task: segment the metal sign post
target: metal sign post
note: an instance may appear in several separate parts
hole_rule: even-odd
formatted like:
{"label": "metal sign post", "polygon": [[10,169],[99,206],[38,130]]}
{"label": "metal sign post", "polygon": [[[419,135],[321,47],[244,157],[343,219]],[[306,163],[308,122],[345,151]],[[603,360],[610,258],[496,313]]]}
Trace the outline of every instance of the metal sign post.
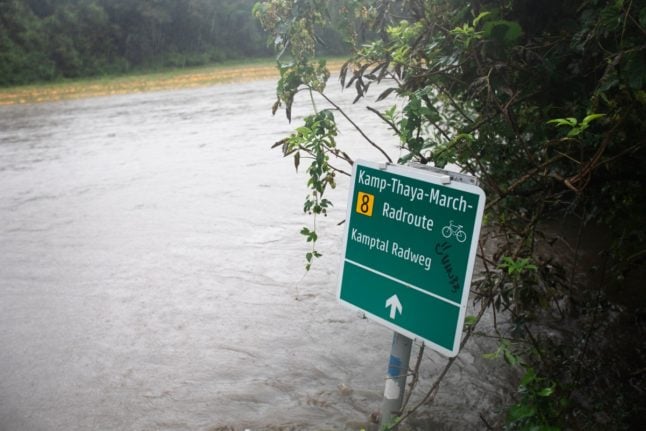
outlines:
{"label": "metal sign post", "polygon": [[412,343],[411,339],[395,332],[393,338],[387,373],[384,393],[381,411],[380,426],[380,430],[391,424],[394,418],[400,414],[402,406],[408,372]]}

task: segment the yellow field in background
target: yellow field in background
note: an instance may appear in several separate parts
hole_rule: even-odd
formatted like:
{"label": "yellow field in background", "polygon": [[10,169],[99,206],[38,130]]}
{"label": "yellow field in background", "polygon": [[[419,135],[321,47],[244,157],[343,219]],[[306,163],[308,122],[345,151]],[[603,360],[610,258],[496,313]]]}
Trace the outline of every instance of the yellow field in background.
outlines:
{"label": "yellow field in background", "polygon": [[[119,77],[86,79],[6,88],[0,88],[0,105],[27,103],[31,103],[102,96],[139,92],[207,86],[220,83],[235,82],[267,78],[277,78],[278,74],[275,64],[271,61],[232,65],[222,65],[189,69],[182,69],[164,72],[130,75]],[[333,71],[338,71],[343,62],[336,59],[328,61],[328,67]]]}

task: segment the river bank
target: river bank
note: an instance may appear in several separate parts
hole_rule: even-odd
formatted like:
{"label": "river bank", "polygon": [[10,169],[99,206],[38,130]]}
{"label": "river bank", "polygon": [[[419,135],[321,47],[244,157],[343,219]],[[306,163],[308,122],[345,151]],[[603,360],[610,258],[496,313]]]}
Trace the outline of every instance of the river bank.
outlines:
{"label": "river bank", "polygon": [[[202,87],[216,84],[248,81],[257,79],[274,78],[279,75],[273,59],[262,59],[228,63],[191,68],[173,69],[169,70],[125,75],[68,80],[14,87],[0,88],[0,105],[33,103],[104,96],[176,89]],[[329,59],[328,64],[331,70],[338,70],[343,62],[339,59]]]}

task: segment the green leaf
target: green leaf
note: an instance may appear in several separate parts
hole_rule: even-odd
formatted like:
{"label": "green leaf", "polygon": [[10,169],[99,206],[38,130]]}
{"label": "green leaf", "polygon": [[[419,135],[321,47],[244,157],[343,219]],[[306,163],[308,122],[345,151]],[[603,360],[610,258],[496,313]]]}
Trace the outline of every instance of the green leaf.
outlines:
{"label": "green leaf", "polygon": [[520,382],[521,387],[522,386],[527,386],[531,383],[536,380],[537,376],[535,370],[531,367],[527,369]]}
{"label": "green leaf", "polygon": [[574,127],[578,124],[578,120],[576,118],[572,117],[567,117],[569,118],[562,118],[554,119],[547,121],[547,124],[554,124],[558,126],[565,126]]}
{"label": "green leaf", "polygon": [[538,396],[544,397],[548,397],[552,395],[553,394],[555,390],[556,384],[552,384],[551,386],[543,388],[538,392]]}
{"label": "green leaf", "polygon": [[499,354],[498,352],[492,352],[490,353],[486,353],[481,356],[485,359],[494,359],[498,358]]}
{"label": "green leaf", "polygon": [[503,353],[504,353],[504,358],[506,362],[510,365],[514,366],[518,364],[519,362],[519,358],[508,350],[506,348]]}
{"label": "green leaf", "polygon": [[473,27],[477,27],[478,23],[483,19],[491,15],[491,12],[485,11],[486,12],[481,12],[473,21]]}
{"label": "green leaf", "polygon": [[487,22],[483,27],[483,33],[486,38],[496,39],[508,44],[514,44],[523,34],[522,28],[518,22],[515,21],[499,20]]}
{"label": "green leaf", "polygon": [[465,318],[465,325],[468,326],[472,326],[476,324],[477,320],[476,316],[474,316],[470,315]]}
{"label": "green leaf", "polygon": [[591,115],[587,115],[583,120],[581,124],[587,125],[591,122],[595,120],[600,118],[605,117],[605,114],[589,114]]}
{"label": "green leaf", "polygon": [[535,407],[530,405],[520,403],[514,405],[509,409],[508,414],[509,418],[514,421],[517,421],[531,417],[535,415],[536,411]]}
{"label": "green leaf", "polygon": [[476,141],[471,133],[458,133],[452,140],[452,142],[458,142],[462,140],[467,141],[465,142],[472,143]]}
{"label": "green leaf", "polygon": [[392,121],[394,121],[396,109],[398,107],[395,105],[393,105],[383,113],[384,116]]}

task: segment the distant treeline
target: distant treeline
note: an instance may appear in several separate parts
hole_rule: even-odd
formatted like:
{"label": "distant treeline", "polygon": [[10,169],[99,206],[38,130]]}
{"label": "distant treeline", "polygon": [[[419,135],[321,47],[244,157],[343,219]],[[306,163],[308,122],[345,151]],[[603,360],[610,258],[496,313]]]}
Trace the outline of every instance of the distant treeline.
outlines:
{"label": "distant treeline", "polygon": [[[266,44],[266,37],[251,13],[255,0],[0,0],[0,86],[4,86],[59,79],[123,73],[128,71],[170,67],[196,66],[225,60],[265,56],[273,54]],[[330,53],[342,52],[341,37],[331,37]]]}

